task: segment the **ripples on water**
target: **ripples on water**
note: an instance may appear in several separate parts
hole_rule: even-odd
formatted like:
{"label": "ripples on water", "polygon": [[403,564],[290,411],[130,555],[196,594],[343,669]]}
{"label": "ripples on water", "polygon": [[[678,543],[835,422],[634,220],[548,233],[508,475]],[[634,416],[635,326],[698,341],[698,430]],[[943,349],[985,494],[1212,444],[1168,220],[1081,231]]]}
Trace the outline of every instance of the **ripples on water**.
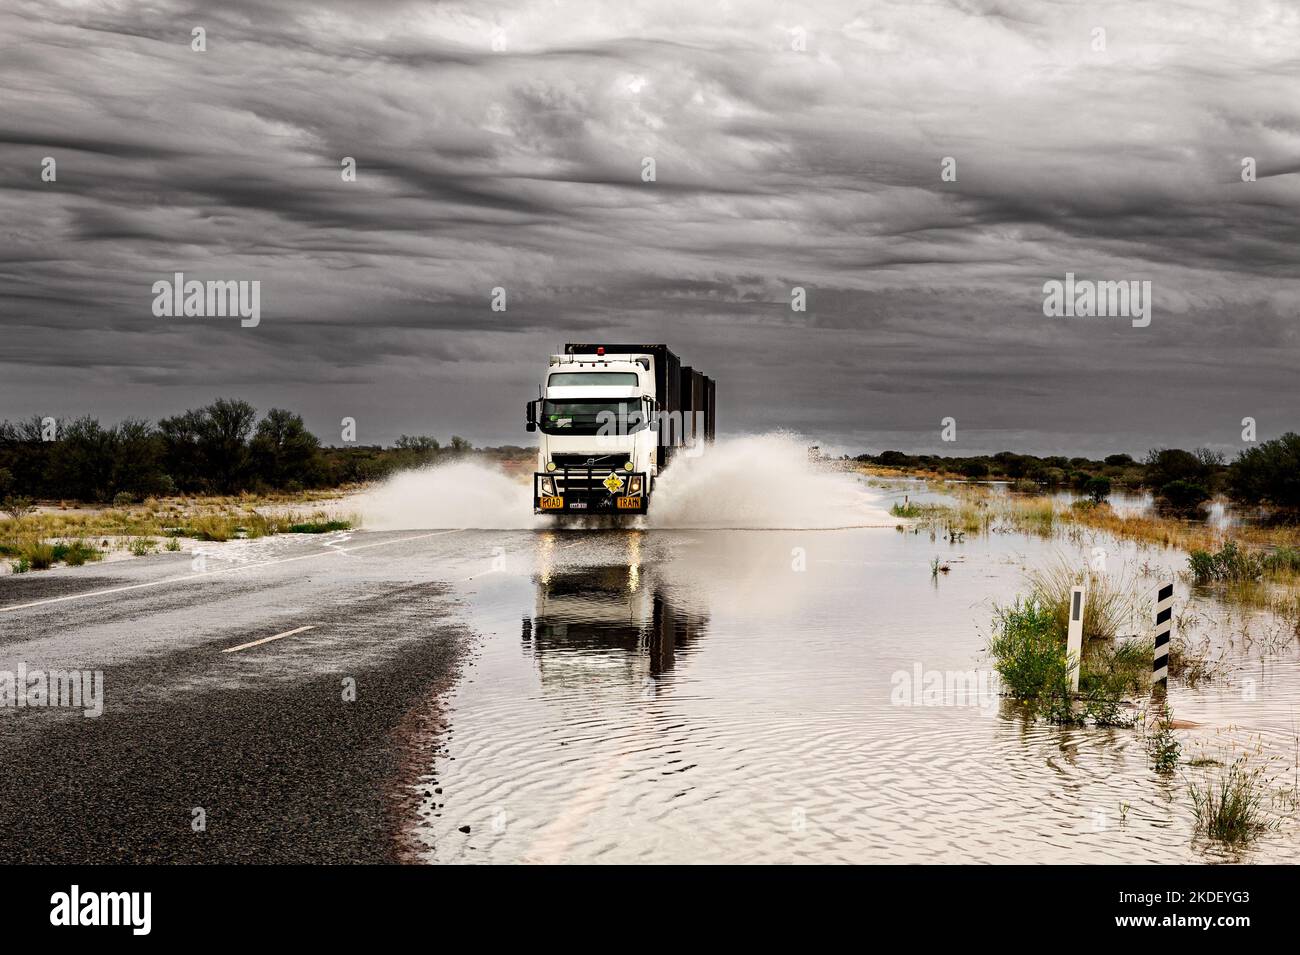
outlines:
{"label": "ripples on water", "polygon": [[[988,670],[983,652],[992,601],[1007,602],[1022,588],[1022,571],[1065,555],[1082,564],[1095,540],[1076,546],[1014,535],[994,535],[953,545],[885,528],[825,531],[530,531],[482,535],[466,576],[497,546],[509,557],[505,572],[472,575],[463,597],[471,624],[484,636],[473,665],[449,702],[451,739],[429,774],[444,791],[428,800],[411,840],[431,862],[1180,862],[1235,859],[1195,841],[1185,778],[1163,779],[1151,771],[1137,731],[1064,728],[1026,721],[1009,705],[897,705],[890,700],[900,672]],[[1170,690],[1176,717],[1204,725],[1179,734],[1186,756],[1264,742],[1290,758],[1300,704],[1300,664],[1293,646],[1264,660],[1238,646],[1232,676],[1217,684]],[[1284,826],[1239,857],[1251,861],[1300,861],[1294,827]],[[1112,561],[1138,565],[1137,545],[1110,542]],[[932,581],[928,563],[936,555],[950,562],[952,573]],[[1177,561],[1144,549],[1141,562]],[[1254,700],[1242,686],[1254,679]]]}

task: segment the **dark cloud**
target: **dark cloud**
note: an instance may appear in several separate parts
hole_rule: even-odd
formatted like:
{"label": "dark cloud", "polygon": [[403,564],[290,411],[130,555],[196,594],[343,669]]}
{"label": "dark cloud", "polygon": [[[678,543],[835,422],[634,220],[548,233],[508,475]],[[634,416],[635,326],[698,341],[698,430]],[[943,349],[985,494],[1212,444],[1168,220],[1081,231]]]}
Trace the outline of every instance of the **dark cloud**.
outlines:
{"label": "dark cloud", "polygon": [[[1268,435],[1299,426],[1296,305],[1300,300],[1300,109],[1291,93],[1300,23],[1279,4],[1226,9],[1211,0],[1092,9],[1015,0],[799,7],[753,0],[721,13],[710,6],[528,0],[495,4],[241,2],[217,4],[10,4],[0,14],[6,106],[0,142],[0,417],[91,412],[106,418],[169,413],[227,392],[302,411],[328,441],[344,415],[363,421],[367,441],[418,431],[466,434],[481,442],[523,441],[518,404],[534,391],[544,357],[571,336],[666,340],[718,378],[723,430],[800,429],[835,447],[936,447],[940,417],[957,417],[961,448],[1092,452],[1169,443],[1231,447],[1246,414]],[[1150,279],[1156,292],[1152,324],[1043,317],[1042,284],[1070,272],[1084,279]],[[180,271],[192,278],[260,280],[262,324],[154,318],[152,283]],[[509,290],[507,313],[488,307],[495,286]],[[807,290],[808,311],[790,311],[792,287]],[[193,27],[207,30],[208,52],[190,51]],[[40,180],[44,157],[58,161],[58,182]],[[341,180],[342,158],[356,158],[358,181]],[[1256,160],[1258,182],[1241,181],[1242,158]],[[944,157],[957,160],[957,182],[939,178]],[[642,182],[643,158],[654,158],[656,182]]]}

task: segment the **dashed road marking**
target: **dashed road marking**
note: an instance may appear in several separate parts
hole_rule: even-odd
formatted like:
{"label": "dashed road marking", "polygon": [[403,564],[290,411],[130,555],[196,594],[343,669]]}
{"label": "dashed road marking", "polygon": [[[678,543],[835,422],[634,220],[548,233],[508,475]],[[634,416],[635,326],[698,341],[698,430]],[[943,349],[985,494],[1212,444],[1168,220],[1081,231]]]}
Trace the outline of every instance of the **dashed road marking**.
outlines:
{"label": "dashed road marking", "polygon": [[234,647],[223,649],[221,653],[229,653],[236,652],[267,643],[276,640],[314,629],[316,625],[307,625],[278,634],[245,643]]}
{"label": "dashed road marking", "polygon": [[353,552],[386,545],[404,543],[463,531],[463,528],[438,531],[392,540],[388,540],[359,545],[349,548],[330,548],[323,551],[235,566],[226,568],[119,587],[43,599],[0,608],[0,613],[9,612],[43,605],[107,595],[191,580],[207,578],[239,570],[245,570],[285,563]]}

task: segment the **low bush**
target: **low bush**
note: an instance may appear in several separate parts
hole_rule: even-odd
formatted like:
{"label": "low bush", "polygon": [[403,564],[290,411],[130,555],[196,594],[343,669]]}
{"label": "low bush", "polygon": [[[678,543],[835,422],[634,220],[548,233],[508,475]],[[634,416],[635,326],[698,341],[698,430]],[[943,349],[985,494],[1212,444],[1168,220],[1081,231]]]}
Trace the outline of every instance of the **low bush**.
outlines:
{"label": "low bush", "polygon": [[995,668],[1004,687],[1015,697],[1027,700],[1056,694],[1067,688],[1070,668],[1064,641],[1057,637],[1054,610],[1044,606],[1033,596],[1022,602],[1018,600],[1009,607],[995,607],[994,635],[988,647],[995,660]]}
{"label": "low bush", "polygon": [[1244,550],[1234,541],[1229,540],[1216,552],[1195,549],[1189,553],[1188,562],[1194,581],[1199,584],[1226,581],[1238,582],[1259,580],[1265,572],[1265,563],[1259,556]]}
{"label": "low bush", "polygon": [[102,560],[102,552],[93,545],[80,540],[76,540],[70,543],[55,545],[56,559],[64,561],[68,566],[81,566],[88,562]]}
{"label": "low bush", "polygon": [[150,538],[133,538],[129,545],[129,551],[134,556],[141,557],[153,553],[157,547],[157,542]]}
{"label": "low bush", "polygon": [[1183,480],[1174,480],[1161,487],[1158,496],[1158,502],[1162,508],[1178,514],[1191,514],[1197,512],[1203,503],[1210,499],[1210,493],[1203,485]]}

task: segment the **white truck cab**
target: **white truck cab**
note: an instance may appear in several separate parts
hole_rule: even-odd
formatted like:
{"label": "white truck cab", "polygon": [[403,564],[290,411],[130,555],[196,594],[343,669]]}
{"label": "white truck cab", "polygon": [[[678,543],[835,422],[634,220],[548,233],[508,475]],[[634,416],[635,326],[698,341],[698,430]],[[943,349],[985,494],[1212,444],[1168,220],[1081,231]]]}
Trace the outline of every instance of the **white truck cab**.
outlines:
{"label": "white truck cab", "polygon": [[[534,477],[534,508],[537,513],[580,512],[645,513],[656,478],[667,464],[674,448],[690,438],[689,428],[660,427],[665,412],[682,416],[683,376],[679,360],[664,346],[569,345],[563,354],[551,355],[539,398],[526,405],[527,430],[539,432],[537,465]],[[712,400],[712,382],[700,374],[699,405]],[[705,439],[704,427],[697,436]]]}

